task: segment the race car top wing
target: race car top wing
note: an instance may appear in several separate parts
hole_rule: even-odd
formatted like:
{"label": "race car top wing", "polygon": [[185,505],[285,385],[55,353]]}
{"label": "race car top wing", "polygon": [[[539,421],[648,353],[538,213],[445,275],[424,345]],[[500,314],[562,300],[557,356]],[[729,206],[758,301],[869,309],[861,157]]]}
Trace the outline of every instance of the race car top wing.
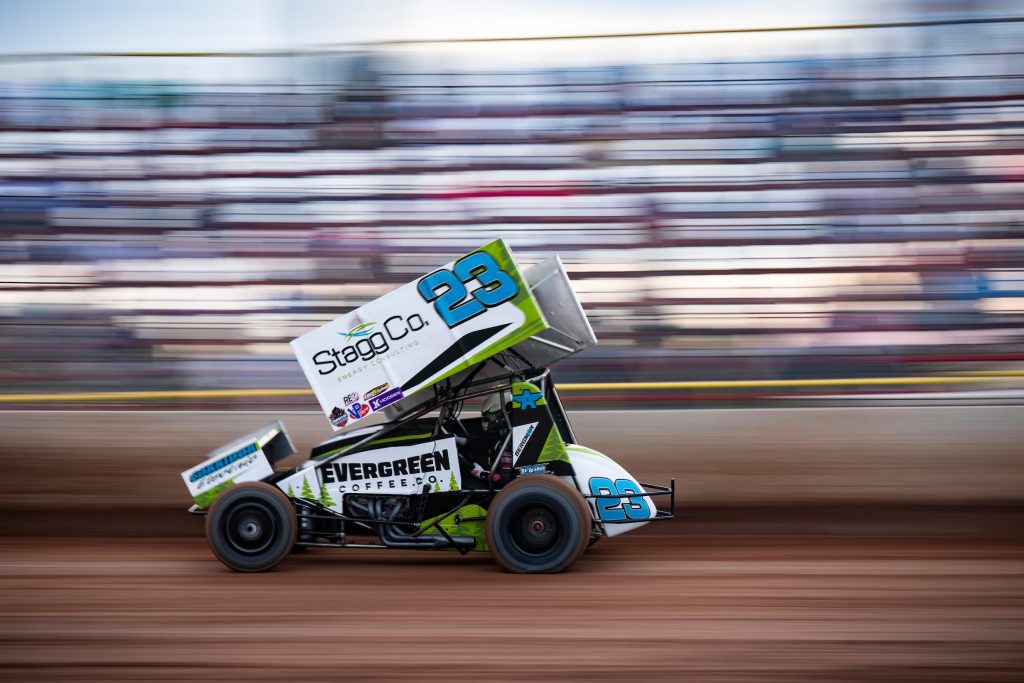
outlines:
{"label": "race car top wing", "polygon": [[[563,358],[597,344],[597,339],[559,257],[553,256],[526,269],[524,274],[532,295],[537,302],[548,325],[545,329],[514,345],[512,349],[534,368],[546,367]],[[492,378],[499,384],[506,379],[507,372],[497,365],[478,369],[468,368],[459,372],[451,377],[453,384],[457,384],[471,372],[478,382]],[[384,411],[386,419],[395,419],[407,411],[417,408],[420,401],[417,396],[390,404]]]}
{"label": "race car top wing", "polygon": [[504,239],[484,246],[290,342],[305,375],[333,427],[338,430],[545,330],[549,325]]}
{"label": "race car top wing", "polygon": [[597,339],[559,257],[553,256],[526,269],[525,275],[532,294],[537,301],[548,324],[548,328],[515,345],[514,349],[534,367],[546,367],[560,359],[597,344]]}

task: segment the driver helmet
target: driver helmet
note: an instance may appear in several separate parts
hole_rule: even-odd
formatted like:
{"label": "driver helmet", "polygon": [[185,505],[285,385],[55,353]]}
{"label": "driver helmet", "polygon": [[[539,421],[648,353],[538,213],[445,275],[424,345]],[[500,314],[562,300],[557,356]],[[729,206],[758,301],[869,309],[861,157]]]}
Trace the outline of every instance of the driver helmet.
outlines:
{"label": "driver helmet", "polygon": [[482,426],[485,431],[499,431],[505,428],[507,425],[503,414],[501,396],[497,394],[493,394],[487,398],[481,409],[482,421]]}

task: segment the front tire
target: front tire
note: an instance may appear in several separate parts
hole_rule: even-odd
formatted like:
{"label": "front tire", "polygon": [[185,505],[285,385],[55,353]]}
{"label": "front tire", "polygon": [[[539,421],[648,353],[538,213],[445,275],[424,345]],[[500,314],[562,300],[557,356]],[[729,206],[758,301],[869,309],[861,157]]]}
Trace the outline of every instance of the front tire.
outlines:
{"label": "front tire", "polygon": [[212,551],[221,562],[233,570],[241,572],[260,572],[270,570],[285,558],[294,548],[297,530],[296,516],[290,500],[277,488],[261,482],[247,482],[230,488],[212,504],[206,517],[206,533]]}
{"label": "front tire", "polygon": [[507,571],[515,573],[556,573],[565,570],[575,562],[587,548],[592,524],[590,511],[584,499],[576,489],[561,479],[552,475],[529,475],[515,480],[503,488],[494,499],[488,511],[486,526],[486,540],[496,562]]}

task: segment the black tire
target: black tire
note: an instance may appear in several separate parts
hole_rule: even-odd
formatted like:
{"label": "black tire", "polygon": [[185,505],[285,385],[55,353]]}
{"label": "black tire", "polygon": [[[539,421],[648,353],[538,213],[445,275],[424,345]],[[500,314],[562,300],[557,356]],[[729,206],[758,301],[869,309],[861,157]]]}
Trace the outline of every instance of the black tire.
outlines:
{"label": "black tire", "polygon": [[206,531],[209,544],[215,556],[227,567],[240,572],[258,572],[270,570],[285,558],[294,548],[297,530],[296,516],[290,500],[277,488],[261,482],[247,482],[230,488],[212,503],[206,518]]}
{"label": "black tire", "polygon": [[494,559],[504,570],[515,573],[558,573],[570,567],[586,550],[592,526],[591,516],[586,502],[575,488],[554,475],[530,475],[514,480],[500,491],[489,506],[486,524],[486,539]]}

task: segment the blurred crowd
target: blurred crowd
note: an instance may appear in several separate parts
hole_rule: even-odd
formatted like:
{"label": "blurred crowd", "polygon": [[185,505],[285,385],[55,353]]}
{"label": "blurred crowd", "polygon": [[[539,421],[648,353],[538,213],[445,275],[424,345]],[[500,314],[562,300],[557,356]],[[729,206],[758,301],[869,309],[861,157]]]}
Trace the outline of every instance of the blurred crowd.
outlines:
{"label": "blurred crowd", "polygon": [[504,236],[525,265],[557,252],[563,257],[601,344],[559,365],[559,381],[787,379],[900,376],[1011,368],[1024,359],[1024,23],[1012,23],[859,32],[857,50],[756,60],[675,58],[654,44],[618,61],[519,68],[481,63],[470,56],[433,60],[430,49],[316,52],[243,58],[253,64],[245,80],[117,78],[120,64],[208,63],[212,73],[232,56],[54,57],[43,68],[16,58],[0,63],[0,380],[3,393],[86,390],[305,387],[287,341],[483,243]]}

